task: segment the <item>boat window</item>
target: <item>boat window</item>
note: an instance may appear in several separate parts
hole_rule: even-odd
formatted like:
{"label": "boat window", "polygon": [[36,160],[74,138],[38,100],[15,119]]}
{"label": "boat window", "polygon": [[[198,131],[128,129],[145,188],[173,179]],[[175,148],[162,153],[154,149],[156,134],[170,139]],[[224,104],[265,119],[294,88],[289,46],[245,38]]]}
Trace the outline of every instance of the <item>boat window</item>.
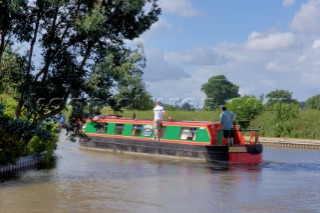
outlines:
{"label": "boat window", "polygon": [[140,136],[141,134],[142,129],[142,125],[133,125],[132,131],[132,135],[135,136]]}
{"label": "boat window", "polygon": [[114,134],[119,135],[121,135],[123,132],[124,124],[116,124],[115,130]]}
{"label": "boat window", "polygon": [[107,125],[107,123],[97,122],[95,125],[96,129],[96,132],[99,133],[106,133]]}
{"label": "boat window", "polygon": [[181,128],[180,139],[183,140],[195,140],[196,138],[197,128]]}

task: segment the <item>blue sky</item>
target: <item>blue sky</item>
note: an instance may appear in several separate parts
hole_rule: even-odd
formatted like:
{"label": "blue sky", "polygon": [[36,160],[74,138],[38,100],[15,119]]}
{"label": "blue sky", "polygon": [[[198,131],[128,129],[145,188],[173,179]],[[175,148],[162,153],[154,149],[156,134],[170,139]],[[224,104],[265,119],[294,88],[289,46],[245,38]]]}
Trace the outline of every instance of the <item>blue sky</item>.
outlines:
{"label": "blue sky", "polygon": [[147,66],[144,71],[144,79],[153,98],[160,99],[169,104],[179,100],[200,106],[206,96],[200,91],[201,85],[207,82],[210,77],[223,74],[231,82],[239,86],[239,94],[244,95],[252,95],[259,97],[277,89],[283,89],[292,92],[292,97],[300,101],[304,101],[308,98],[320,93],[320,0],[160,0],[159,3],[162,9],[162,13],[158,22],[154,25],[136,41],[143,42],[147,59]]}

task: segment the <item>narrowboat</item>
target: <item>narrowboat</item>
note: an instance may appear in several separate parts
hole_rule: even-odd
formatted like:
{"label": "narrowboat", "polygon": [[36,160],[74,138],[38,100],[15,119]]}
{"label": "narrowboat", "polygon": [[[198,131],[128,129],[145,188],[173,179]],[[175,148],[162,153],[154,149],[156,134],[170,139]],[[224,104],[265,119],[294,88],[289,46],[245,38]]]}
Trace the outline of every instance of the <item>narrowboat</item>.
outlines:
{"label": "narrowboat", "polygon": [[262,162],[262,155],[263,149],[262,145],[258,143],[258,130],[250,130],[250,139],[247,141],[242,132],[246,130],[240,130],[239,126],[235,126],[234,142],[234,146],[228,146],[225,139],[219,122],[195,121],[163,121],[160,134],[160,140],[154,140],[154,128],[152,120],[147,120],[131,118],[126,118],[115,115],[101,115],[87,120],[83,128],[85,137],[81,137],[79,140],[80,147],[111,150],[111,151],[124,153],[129,152],[140,153],[144,153],[152,155],[156,155],[173,156],[181,158],[198,159],[209,162],[222,162],[248,164],[258,164]]}

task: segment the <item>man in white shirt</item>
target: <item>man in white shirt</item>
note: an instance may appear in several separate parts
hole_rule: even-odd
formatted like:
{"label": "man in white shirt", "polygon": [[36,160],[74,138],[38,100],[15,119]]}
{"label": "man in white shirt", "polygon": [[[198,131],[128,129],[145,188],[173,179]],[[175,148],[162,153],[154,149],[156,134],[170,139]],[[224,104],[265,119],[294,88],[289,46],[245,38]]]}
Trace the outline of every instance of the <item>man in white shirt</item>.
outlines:
{"label": "man in white shirt", "polygon": [[153,109],[154,115],[154,140],[158,140],[159,142],[160,138],[161,124],[163,118],[163,114],[167,116],[170,121],[172,119],[165,111],[159,100],[158,102],[157,100],[156,105]]}

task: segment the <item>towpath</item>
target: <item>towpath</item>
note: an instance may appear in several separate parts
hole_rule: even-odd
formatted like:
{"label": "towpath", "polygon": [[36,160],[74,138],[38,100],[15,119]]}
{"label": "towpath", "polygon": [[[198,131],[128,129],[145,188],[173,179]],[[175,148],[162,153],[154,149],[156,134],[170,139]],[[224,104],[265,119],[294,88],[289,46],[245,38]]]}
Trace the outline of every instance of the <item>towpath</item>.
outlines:
{"label": "towpath", "polygon": [[259,142],[264,145],[266,146],[279,147],[297,148],[310,149],[320,149],[320,140],[307,139],[303,139],[285,138],[265,137],[259,137]]}

